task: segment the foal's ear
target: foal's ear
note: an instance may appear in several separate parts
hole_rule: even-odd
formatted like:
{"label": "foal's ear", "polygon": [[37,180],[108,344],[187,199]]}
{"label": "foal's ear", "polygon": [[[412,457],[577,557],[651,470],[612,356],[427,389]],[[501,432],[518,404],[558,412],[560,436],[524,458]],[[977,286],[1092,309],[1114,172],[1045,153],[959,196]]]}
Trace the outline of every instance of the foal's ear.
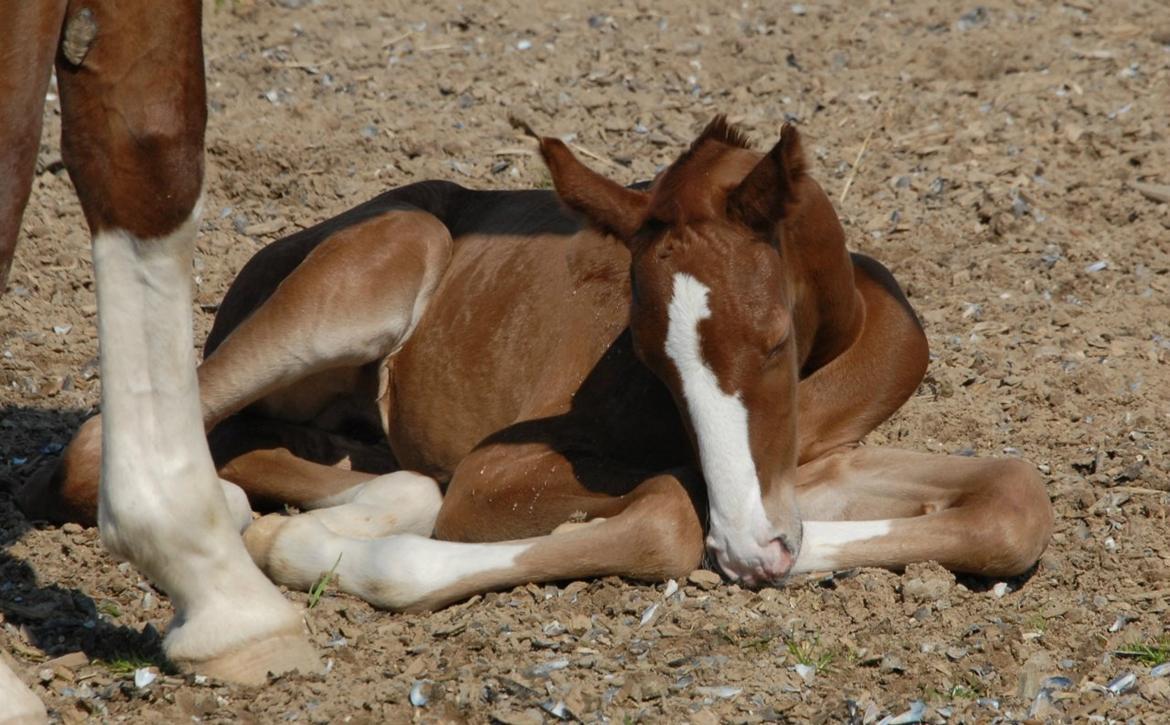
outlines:
{"label": "foal's ear", "polygon": [[611,232],[628,245],[642,224],[648,204],[648,196],[643,192],[629,189],[591,170],[578,160],[565,143],[555,138],[538,136],[523,122],[512,120],[514,124],[539,141],[541,153],[559,197],[570,208],[582,214],[593,224]]}
{"label": "foal's ear", "polygon": [[782,128],[780,140],[727,197],[727,213],[731,217],[762,233],[770,233],[777,222],[785,216],[787,209],[796,202],[795,182],[807,171],[799,134],[795,127],[786,123]]}

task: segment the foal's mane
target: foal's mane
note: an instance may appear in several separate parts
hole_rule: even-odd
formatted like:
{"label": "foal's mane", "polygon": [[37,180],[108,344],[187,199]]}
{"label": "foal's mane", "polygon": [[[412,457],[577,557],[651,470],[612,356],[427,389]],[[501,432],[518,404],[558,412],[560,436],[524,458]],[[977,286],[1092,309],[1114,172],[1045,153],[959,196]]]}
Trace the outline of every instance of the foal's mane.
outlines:
{"label": "foal's mane", "polygon": [[751,149],[750,141],[743,131],[728,121],[725,115],[719,114],[710,122],[688,148],[668,168],[657,183],[650,206],[650,216],[666,221],[686,213],[683,209],[698,200],[691,194],[682,194],[689,181],[702,174],[723,155],[719,146],[741,149]]}
{"label": "foal's mane", "polygon": [[743,131],[729,122],[724,114],[719,114],[711,121],[691,144],[671,165],[668,174],[677,173],[681,174],[687,172],[686,168],[700,150],[709,143],[714,142],[737,148],[750,149],[751,145],[749,139]]}

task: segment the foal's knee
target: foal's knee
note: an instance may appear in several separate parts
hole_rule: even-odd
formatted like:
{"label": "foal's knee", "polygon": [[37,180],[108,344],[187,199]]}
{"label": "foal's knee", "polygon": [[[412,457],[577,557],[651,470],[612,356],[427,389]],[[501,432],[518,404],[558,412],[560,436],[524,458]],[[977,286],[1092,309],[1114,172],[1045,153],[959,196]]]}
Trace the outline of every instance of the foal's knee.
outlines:
{"label": "foal's knee", "polygon": [[1038,471],[1029,463],[1020,459],[1004,459],[997,462],[996,481],[992,503],[991,525],[997,534],[999,552],[995,559],[997,571],[987,573],[1002,576],[1018,575],[1028,570],[1036,563],[1047,546],[1052,534],[1054,523],[1054,512],[1042,479]]}
{"label": "foal's knee", "polygon": [[694,504],[674,477],[664,477],[641,484],[651,489],[639,497],[622,515],[637,532],[632,546],[635,565],[629,575],[637,579],[656,580],[683,577],[701,565],[704,549],[704,541],[702,525]]}

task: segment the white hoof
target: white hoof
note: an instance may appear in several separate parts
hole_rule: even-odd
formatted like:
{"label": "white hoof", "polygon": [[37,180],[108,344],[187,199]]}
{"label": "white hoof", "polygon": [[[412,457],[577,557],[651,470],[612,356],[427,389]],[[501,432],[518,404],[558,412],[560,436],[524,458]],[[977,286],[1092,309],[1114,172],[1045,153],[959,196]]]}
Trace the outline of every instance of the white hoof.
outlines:
{"label": "white hoof", "polygon": [[305,674],[322,671],[322,665],[315,651],[304,634],[297,632],[287,632],[246,644],[222,655],[202,660],[174,660],[175,664],[181,669],[225,681],[245,685],[260,685],[266,683],[269,675],[278,675],[296,671]]}

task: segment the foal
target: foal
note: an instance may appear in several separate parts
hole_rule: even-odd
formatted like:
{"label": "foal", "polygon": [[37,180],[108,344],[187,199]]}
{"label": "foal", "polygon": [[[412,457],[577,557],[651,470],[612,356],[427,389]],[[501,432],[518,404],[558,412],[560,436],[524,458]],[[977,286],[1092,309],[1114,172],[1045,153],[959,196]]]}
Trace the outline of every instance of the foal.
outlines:
{"label": "foal", "polygon": [[[1019,459],[979,460],[859,446],[859,441],[913,394],[927,366],[926,337],[896,281],[878,261],[846,251],[842,228],[824,192],[807,173],[798,132],[788,125],[771,151],[759,154],[720,116],[646,189],[625,188],[587,169],[555,138],[539,142],[557,191],[475,192],[444,182],[427,182],[393,190],[328,222],[269,245],[245,267],[223,301],[199,373],[203,414],[221,474],[259,501],[290,503],[313,510],[297,516],[267,516],[245,531],[245,543],[256,562],[277,582],[304,589],[336,563],[341,588],[380,606],[401,611],[437,608],[480,591],[523,583],[615,574],[648,580],[683,575],[709,557],[730,578],[750,586],[775,585],[794,573],[862,566],[897,567],[931,558],[954,570],[994,576],[1016,575],[1036,563],[1052,531],[1052,509],[1038,474]],[[96,419],[72,443],[51,492],[84,508],[91,494]],[[383,435],[392,454],[374,470],[409,469],[381,475],[357,471]]]}

